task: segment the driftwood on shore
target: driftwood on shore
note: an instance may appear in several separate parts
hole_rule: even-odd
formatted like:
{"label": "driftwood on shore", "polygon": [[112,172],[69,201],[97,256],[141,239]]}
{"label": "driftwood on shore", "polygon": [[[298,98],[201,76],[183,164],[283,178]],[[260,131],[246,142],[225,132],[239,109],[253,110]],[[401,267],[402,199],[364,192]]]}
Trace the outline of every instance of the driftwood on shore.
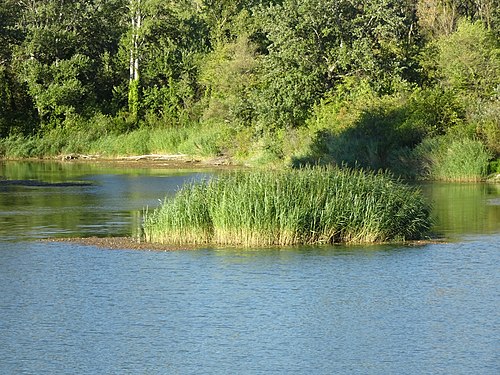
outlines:
{"label": "driftwood on shore", "polygon": [[232,163],[229,157],[225,156],[220,156],[209,159],[203,161],[198,159],[195,159],[188,155],[184,154],[145,154],[147,155],[142,155],[123,157],[117,160],[130,161],[150,161],[154,162],[156,161],[193,163],[199,163],[211,165],[231,165]]}

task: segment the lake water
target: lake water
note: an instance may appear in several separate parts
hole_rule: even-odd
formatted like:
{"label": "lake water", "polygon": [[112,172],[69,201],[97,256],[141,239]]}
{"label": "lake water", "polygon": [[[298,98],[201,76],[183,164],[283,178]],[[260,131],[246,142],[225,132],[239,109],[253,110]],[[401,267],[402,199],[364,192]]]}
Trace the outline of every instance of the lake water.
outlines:
{"label": "lake water", "polygon": [[0,162],[0,175],[10,179],[33,179],[50,183],[81,182],[85,184],[66,187],[0,185],[0,374],[498,374],[500,370],[500,185],[479,184],[426,184],[421,187],[435,206],[436,230],[451,241],[421,246],[341,246],[254,250],[211,248],[192,251],[158,252],[101,249],[77,244],[40,242],[39,238],[80,236],[137,235],[142,207],[153,207],[187,180],[207,178],[212,170],[131,169],[89,164],[28,163]]}

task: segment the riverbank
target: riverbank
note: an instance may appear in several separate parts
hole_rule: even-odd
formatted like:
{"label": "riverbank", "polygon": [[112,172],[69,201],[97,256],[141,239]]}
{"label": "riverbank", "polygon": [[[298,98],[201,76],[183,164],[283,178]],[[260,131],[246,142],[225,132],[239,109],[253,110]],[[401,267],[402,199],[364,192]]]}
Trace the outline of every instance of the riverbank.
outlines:
{"label": "riverbank", "polygon": [[229,157],[225,156],[207,157],[202,158],[186,154],[151,154],[107,157],[102,157],[98,155],[67,154],[54,158],[55,160],[68,161],[86,161],[109,162],[139,165],[143,164],[152,165],[184,165],[188,164],[195,165],[224,166],[235,165],[234,161]]}
{"label": "riverbank", "polygon": [[[344,134],[328,127],[328,123],[297,129],[289,129],[277,132],[265,132],[259,135],[248,129],[235,130],[225,133],[216,132],[211,126],[193,125],[185,129],[156,127],[134,129],[122,134],[106,133],[100,134],[91,124],[83,129],[54,130],[35,136],[11,136],[0,140],[0,157],[9,160],[111,161],[123,164],[153,163],[168,167],[172,166],[194,164],[198,166],[246,166],[254,168],[297,168],[314,165],[340,165],[355,168],[361,167],[367,170],[390,170],[393,174],[408,180],[483,181],[488,174],[499,173],[500,164],[495,158],[497,154],[477,140],[453,134],[429,137],[408,147],[395,141],[391,143],[383,142],[372,131],[371,122],[360,129],[354,124],[344,124],[350,130]],[[381,129],[382,139],[394,139],[386,130]]]}
{"label": "riverbank", "polygon": [[174,169],[197,168],[201,168],[205,167],[209,168],[218,167],[222,168],[229,167],[243,167],[243,165],[237,163],[231,158],[224,156],[202,158],[184,154],[154,154],[126,156],[106,157],[98,155],[74,154],[65,154],[54,157],[36,158],[0,158],[0,162],[41,162],[80,163],[89,163],[103,165],[109,164],[115,166],[145,168],[170,168]]}
{"label": "riverbank", "polygon": [[[202,157],[185,154],[156,154],[134,155],[107,157],[99,155],[79,154],[72,153],[53,156],[31,158],[23,157],[0,157],[0,162],[33,162],[40,163],[49,162],[72,163],[76,164],[81,163],[86,164],[90,163],[100,165],[108,165],[126,168],[131,168],[172,169],[204,169],[202,168],[233,169],[249,168],[258,169],[267,168],[271,170],[278,167],[281,169],[291,167],[284,164],[268,163],[258,167],[251,163],[246,163],[240,160],[237,160],[227,155],[207,157]],[[475,182],[500,183],[500,173],[494,172],[482,178],[463,179],[458,182]],[[405,176],[398,176],[409,181],[432,181],[455,182],[457,181],[435,178],[416,179]]]}
{"label": "riverbank", "polygon": [[[175,251],[187,251],[198,250],[209,246],[200,246],[192,245],[186,246],[144,242],[132,237],[99,237],[93,236],[91,237],[57,238],[49,238],[40,240],[41,242],[50,243],[68,243],[96,247],[101,249],[118,250],[156,251],[160,252]],[[437,238],[430,238],[430,239],[399,242],[368,244],[363,244],[363,247],[370,246],[378,246],[387,244],[414,247],[423,246],[433,244],[444,244],[448,243],[445,239]],[[332,246],[349,246],[345,244],[335,244]],[[277,249],[282,247],[275,246]]]}
{"label": "riverbank", "polygon": [[119,250],[132,250],[155,251],[168,251],[191,250],[196,250],[197,248],[193,246],[186,246],[151,243],[147,243],[143,241],[139,241],[137,238],[129,237],[100,237],[93,236],[89,237],[61,238],[50,238],[41,240],[41,242],[66,243],[73,243],[88,246],[92,246],[104,249]]}

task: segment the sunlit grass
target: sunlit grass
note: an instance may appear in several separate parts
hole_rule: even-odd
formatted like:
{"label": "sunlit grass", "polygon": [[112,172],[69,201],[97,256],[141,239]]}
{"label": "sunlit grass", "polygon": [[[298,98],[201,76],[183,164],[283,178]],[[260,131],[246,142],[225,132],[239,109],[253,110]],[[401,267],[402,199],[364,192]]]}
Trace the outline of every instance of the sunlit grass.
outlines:
{"label": "sunlit grass", "polygon": [[430,229],[429,208],[419,191],[404,185],[387,175],[347,169],[310,168],[302,170],[244,172],[232,172],[202,183],[185,185],[174,198],[168,199],[157,209],[145,214],[144,229],[146,241],[177,244],[214,244],[248,246],[284,246],[300,244],[370,243],[421,238]]}
{"label": "sunlit grass", "polygon": [[415,149],[414,153],[417,159],[421,161],[424,177],[428,179],[446,181],[482,181],[486,176],[488,168],[488,161],[492,158],[492,154],[487,150],[481,142],[475,140],[465,139],[454,140],[449,137],[445,136],[427,139]]}

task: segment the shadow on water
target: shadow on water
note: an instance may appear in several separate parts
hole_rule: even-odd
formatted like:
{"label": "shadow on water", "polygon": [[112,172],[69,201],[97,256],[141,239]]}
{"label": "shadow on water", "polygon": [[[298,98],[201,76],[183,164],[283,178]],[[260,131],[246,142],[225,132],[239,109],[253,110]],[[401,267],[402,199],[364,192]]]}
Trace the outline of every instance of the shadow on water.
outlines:
{"label": "shadow on water", "polygon": [[433,207],[433,215],[436,221],[436,231],[446,236],[457,237],[470,234],[491,234],[500,232],[500,184],[476,183],[428,183],[421,185],[422,190],[432,203]]}
{"label": "shadow on water", "polygon": [[8,186],[15,186],[38,187],[67,187],[80,186],[78,187],[86,186],[90,186],[92,183],[80,182],[64,182],[54,183],[46,182],[35,180],[4,180],[0,179],[0,188]]}
{"label": "shadow on water", "polygon": [[209,254],[212,256],[221,258],[225,261],[230,261],[236,263],[251,263],[257,259],[267,259],[271,261],[278,260],[282,262],[291,261],[295,261],[297,257],[312,258],[332,257],[351,258],[366,258],[396,255],[402,251],[421,248],[427,244],[421,244],[397,244],[341,245],[309,246],[281,247],[259,248],[253,248],[219,247],[207,248],[203,251],[205,256]]}

